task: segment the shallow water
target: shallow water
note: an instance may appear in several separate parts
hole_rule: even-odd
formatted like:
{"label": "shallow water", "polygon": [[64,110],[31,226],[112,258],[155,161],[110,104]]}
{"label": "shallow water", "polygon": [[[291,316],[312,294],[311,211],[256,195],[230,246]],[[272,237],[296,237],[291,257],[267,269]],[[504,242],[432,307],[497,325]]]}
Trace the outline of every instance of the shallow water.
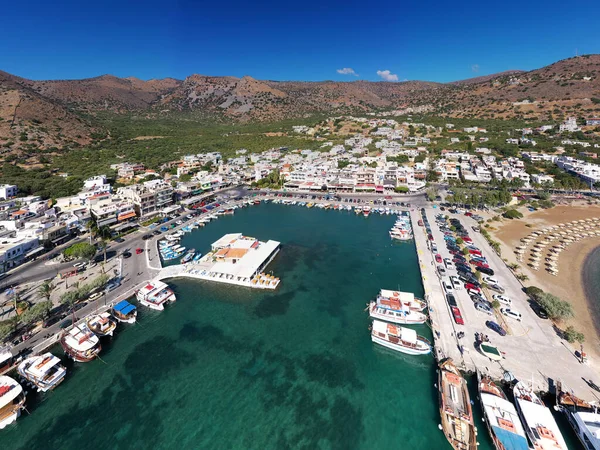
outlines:
{"label": "shallow water", "polygon": [[[282,250],[268,269],[283,280],[277,291],[267,292],[192,280],[171,280],[179,300],[161,313],[141,308],[137,325],[121,324],[115,338],[104,346],[101,360],[69,367],[68,379],[48,396],[28,400],[30,415],[24,414],[14,426],[0,433],[0,449],[110,449],[114,448],[307,449],[443,449],[450,448],[439,429],[435,365],[432,356],[407,356],[371,344],[365,305],[382,287],[423,294],[414,243],[392,244],[387,233],[394,221],[394,216],[375,216],[367,218],[347,212],[264,205],[237,211],[234,216],[224,217],[184,237],[183,245],[206,254],[212,242],[228,232],[240,232],[263,240],[272,239],[282,241]],[[481,450],[492,448],[475,406]],[[418,332],[431,339],[428,326],[419,326]]]}

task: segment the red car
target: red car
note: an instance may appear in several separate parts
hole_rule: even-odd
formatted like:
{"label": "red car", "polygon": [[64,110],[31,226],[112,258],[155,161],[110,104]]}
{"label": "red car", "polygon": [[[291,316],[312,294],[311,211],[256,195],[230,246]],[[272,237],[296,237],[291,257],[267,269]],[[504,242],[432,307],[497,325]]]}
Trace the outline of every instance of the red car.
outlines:
{"label": "red car", "polygon": [[389,196],[385,196],[385,199],[390,200],[388,199],[392,199],[392,197],[388,195]]}
{"label": "red car", "polygon": [[470,283],[465,283],[465,289],[468,290],[473,291],[479,293],[481,292],[479,288],[476,286]]}
{"label": "red car", "polygon": [[489,265],[481,261],[475,261],[473,262],[472,262],[476,267],[485,268],[489,268]]}
{"label": "red car", "polygon": [[424,226],[424,224],[422,220],[418,220],[418,226]]}
{"label": "red car", "polygon": [[460,308],[453,306],[451,308],[453,316],[455,323],[460,325],[464,325],[464,320],[461,314]]}
{"label": "red car", "polygon": [[468,243],[472,243],[472,239],[469,237],[462,237],[463,241]]}
{"label": "red car", "polygon": [[141,248],[137,248],[136,250],[136,254],[140,254],[143,253],[143,249]]}
{"label": "red car", "polygon": [[435,255],[435,260],[436,262],[441,264],[442,262],[442,257],[438,254]]}
{"label": "red car", "polygon": [[473,215],[472,212],[465,212],[465,216],[472,216]]}
{"label": "red car", "polygon": [[430,234],[429,233],[428,238],[431,242],[432,241],[434,240],[433,236]]}
{"label": "red car", "polygon": [[450,252],[449,250],[450,254],[455,255],[460,255],[461,253],[460,251],[454,250],[450,250]]}
{"label": "red car", "polygon": [[480,250],[470,249],[469,248],[469,253],[474,255],[481,256],[482,256],[482,254]]}

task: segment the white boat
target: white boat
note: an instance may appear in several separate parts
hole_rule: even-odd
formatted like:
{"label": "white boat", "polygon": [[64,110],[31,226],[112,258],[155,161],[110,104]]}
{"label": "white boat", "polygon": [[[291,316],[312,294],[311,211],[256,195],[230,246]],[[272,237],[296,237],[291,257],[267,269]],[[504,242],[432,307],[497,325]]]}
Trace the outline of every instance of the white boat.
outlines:
{"label": "white boat", "polygon": [[88,328],[87,324],[83,324],[75,325],[68,331],[64,333],[60,341],[64,351],[70,357],[77,362],[89,362],[96,358],[101,350],[99,338]]}
{"label": "white boat", "polygon": [[112,311],[114,316],[119,322],[130,323],[135,323],[137,316],[137,311],[135,306],[123,299],[122,301],[113,306]]}
{"label": "white boat", "polygon": [[10,377],[6,376],[0,376],[0,430],[13,423],[17,420],[20,415],[21,411],[24,407],[25,401],[25,394],[21,385],[16,381]]}
{"label": "white boat", "polygon": [[66,373],[66,369],[61,363],[61,359],[50,353],[39,355],[25,359],[19,364],[17,368],[19,375],[29,382],[33,384],[39,392],[46,392],[53,389],[64,380]]}
{"label": "white boat", "polygon": [[393,350],[413,355],[423,355],[431,352],[431,345],[427,339],[417,335],[415,330],[410,329],[398,326],[378,320],[374,320],[372,326],[372,330],[371,334],[373,342]]}
{"label": "white boat", "polygon": [[413,293],[408,292],[394,291],[386,289],[381,289],[379,295],[378,299],[378,303],[384,304],[391,304],[391,302],[399,301],[403,305],[408,306],[410,310],[415,311],[421,311],[425,309],[427,305],[425,301],[420,299],[416,298]]}
{"label": "white boat", "polygon": [[497,450],[529,450],[528,444],[524,430],[517,413],[513,404],[508,401],[504,393],[494,382],[489,376],[483,376],[477,371],[478,381],[478,388],[480,401],[488,431]]}
{"label": "white boat", "polygon": [[521,418],[528,438],[534,450],[568,450],[567,446],[555,420],[549,408],[547,408],[531,388],[527,386],[520,380],[513,388],[513,392],[517,409]]}
{"label": "white boat", "polygon": [[486,356],[493,361],[498,361],[502,360],[502,355],[496,346],[489,343],[481,342],[478,347],[481,353]]}
{"label": "white boat", "polygon": [[13,356],[11,350],[9,346],[2,346],[4,347],[0,347],[0,373],[2,373],[6,370],[12,365],[13,361]]}
{"label": "white boat", "polygon": [[566,392],[561,391],[558,396],[558,403],[562,412],[564,412],[572,428],[585,449],[590,450],[600,450],[600,415],[595,407],[571,394]]}
{"label": "white boat", "polygon": [[393,304],[383,304],[378,300],[370,302],[369,307],[369,314],[371,318],[377,319],[399,324],[422,324],[427,320],[427,316],[421,312],[411,310],[409,307],[398,302],[394,302]]}
{"label": "white boat", "polygon": [[143,287],[137,291],[136,296],[139,302],[143,305],[156,310],[164,310],[164,304],[170,302],[176,301],[175,295],[165,282],[157,281],[150,281]]}
{"label": "white boat", "polygon": [[101,337],[104,336],[112,336],[116,328],[117,322],[112,317],[110,313],[106,312],[101,314],[96,314],[89,317],[86,322],[90,330],[97,335]]}

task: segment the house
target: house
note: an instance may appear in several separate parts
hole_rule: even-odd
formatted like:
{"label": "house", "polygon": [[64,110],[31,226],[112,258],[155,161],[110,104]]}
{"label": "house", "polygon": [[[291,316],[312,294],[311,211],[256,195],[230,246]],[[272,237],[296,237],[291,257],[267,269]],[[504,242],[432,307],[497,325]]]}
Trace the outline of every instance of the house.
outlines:
{"label": "house", "polygon": [[581,130],[579,126],[577,125],[576,118],[574,117],[568,117],[563,123],[559,125],[559,132],[574,132],[579,131]]}
{"label": "house", "polygon": [[586,125],[589,126],[596,126],[600,125],[600,118],[588,118],[590,119],[586,119]]}
{"label": "house", "polygon": [[553,184],[554,180],[553,176],[542,174],[531,174],[531,179],[533,183],[542,185],[543,184]]}
{"label": "house", "polygon": [[0,198],[5,199],[5,200],[10,199],[14,197],[16,197],[18,190],[17,185],[4,184],[0,184]]}

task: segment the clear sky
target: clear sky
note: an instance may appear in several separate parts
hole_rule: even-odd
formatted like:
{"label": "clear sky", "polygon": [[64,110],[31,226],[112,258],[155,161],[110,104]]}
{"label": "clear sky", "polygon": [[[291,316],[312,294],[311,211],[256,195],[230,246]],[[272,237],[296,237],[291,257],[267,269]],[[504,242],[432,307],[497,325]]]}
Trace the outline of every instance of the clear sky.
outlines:
{"label": "clear sky", "polygon": [[134,76],[144,79],[169,77],[182,78],[194,73],[209,75],[251,76],[258,79],[289,80],[410,80],[453,81],[513,69],[531,70],[580,53],[600,53],[600,3],[593,1],[558,2],[537,0],[498,2],[461,2],[384,0],[379,2],[330,0],[286,1],[154,1],[70,1],[27,0],[3,2],[0,12],[0,70],[33,79],[85,78],[108,73],[121,77]]}

